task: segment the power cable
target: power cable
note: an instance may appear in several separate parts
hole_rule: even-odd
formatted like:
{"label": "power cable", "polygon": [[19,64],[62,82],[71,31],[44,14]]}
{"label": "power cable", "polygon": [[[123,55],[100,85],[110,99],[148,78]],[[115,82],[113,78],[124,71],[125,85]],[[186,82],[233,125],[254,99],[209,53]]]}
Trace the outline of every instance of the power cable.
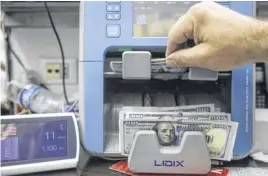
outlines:
{"label": "power cable", "polygon": [[69,104],[69,100],[68,100],[66,88],[65,77],[65,58],[62,45],[60,38],[54,24],[51,14],[46,2],[44,2],[47,13],[53,30],[59,44],[61,54],[62,58],[62,79],[63,91],[65,99],[67,104]]}

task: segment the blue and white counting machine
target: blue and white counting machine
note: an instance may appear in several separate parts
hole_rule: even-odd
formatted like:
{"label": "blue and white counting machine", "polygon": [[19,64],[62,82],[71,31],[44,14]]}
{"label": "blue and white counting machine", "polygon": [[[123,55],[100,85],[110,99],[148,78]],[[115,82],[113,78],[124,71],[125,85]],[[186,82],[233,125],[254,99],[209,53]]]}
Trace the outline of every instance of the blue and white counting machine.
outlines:
{"label": "blue and white counting machine", "polygon": [[[175,73],[157,73],[143,70],[143,57],[159,58],[164,57],[168,33],[173,23],[193,5],[198,2],[186,1],[171,2],[167,1],[138,1],[134,2],[112,1],[104,2],[82,2],[81,7],[80,35],[81,43],[81,53],[79,66],[80,74],[80,90],[81,96],[80,113],[83,135],[83,142],[87,151],[94,155],[105,157],[121,157],[119,148],[118,113],[122,106],[145,106],[144,98],[147,93],[152,95],[151,106],[172,106],[214,103],[219,111],[231,113],[233,121],[239,122],[239,127],[232,159],[242,159],[249,155],[253,145],[253,131],[255,79],[255,65],[251,64],[229,72],[215,72],[198,68],[191,68],[183,69]],[[247,16],[255,16],[255,2],[239,2],[221,1],[220,4]],[[114,72],[121,66],[111,69],[112,63],[120,63],[126,66],[121,65],[122,73]],[[186,100],[182,102],[177,98],[183,95]],[[168,80],[167,75],[174,78]]]}

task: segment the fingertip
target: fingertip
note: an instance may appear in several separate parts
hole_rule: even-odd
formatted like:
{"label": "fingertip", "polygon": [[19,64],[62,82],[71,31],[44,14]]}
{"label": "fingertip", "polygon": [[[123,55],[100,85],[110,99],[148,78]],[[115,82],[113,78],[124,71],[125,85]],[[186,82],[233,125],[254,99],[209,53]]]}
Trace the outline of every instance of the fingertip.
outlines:
{"label": "fingertip", "polygon": [[166,65],[169,67],[176,67],[177,66],[176,61],[177,60],[172,59],[168,59],[167,57],[166,61]]}
{"label": "fingertip", "polygon": [[179,46],[177,43],[172,41],[172,39],[169,39],[167,43],[166,54],[165,52],[166,57],[167,57],[173,53],[174,52],[178,50],[179,49],[181,49],[177,46]]}
{"label": "fingertip", "polygon": [[179,57],[179,51],[177,51],[172,53],[166,58],[166,62],[167,66],[172,67],[176,67],[181,66],[179,67],[183,66],[183,62],[180,61],[182,60],[179,60],[183,58]]}
{"label": "fingertip", "polygon": [[189,65],[192,61],[192,56],[188,54],[191,53],[192,55],[191,49],[181,49],[181,50],[174,52],[167,57],[166,62],[167,62],[169,66],[170,65],[178,67],[188,67]]}
{"label": "fingertip", "polygon": [[190,20],[185,17],[187,17],[186,15],[182,15],[179,19],[171,28],[168,35],[167,45],[166,52],[166,57],[167,57],[174,52],[179,49],[179,45],[182,44],[187,41],[187,37],[185,36],[192,36],[189,34],[188,33],[192,31],[188,31],[186,26],[188,26]]}

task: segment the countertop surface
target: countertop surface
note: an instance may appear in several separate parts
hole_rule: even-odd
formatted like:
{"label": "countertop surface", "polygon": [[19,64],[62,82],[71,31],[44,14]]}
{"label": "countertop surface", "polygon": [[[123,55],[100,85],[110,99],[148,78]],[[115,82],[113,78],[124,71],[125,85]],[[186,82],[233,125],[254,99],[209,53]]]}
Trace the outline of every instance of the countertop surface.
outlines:
{"label": "countertop surface", "polygon": [[[58,171],[47,172],[31,174],[27,174],[27,175],[28,176],[106,176],[113,175],[118,176],[122,176],[125,174],[120,174],[120,173],[110,170],[109,167],[113,164],[117,162],[115,161],[109,161],[101,159],[95,158],[91,158],[89,162],[83,167],[79,166],[79,168],[75,169],[66,170]],[[22,175],[25,176],[27,176],[26,175]]]}
{"label": "countertop surface", "polygon": [[[116,163],[116,161],[109,161],[101,159],[96,158],[92,158],[87,164],[84,168],[75,169],[59,171],[40,173],[32,174],[28,174],[26,175],[28,176],[111,176],[125,176],[125,174],[121,174],[121,173],[110,170],[109,167],[114,163]],[[241,161],[235,162],[230,163],[232,164],[225,166],[228,167],[268,167],[268,164],[264,163],[256,162],[250,159],[246,159]],[[25,175],[23,175],[23,176],[27,176]]]}
{"label": "countertop surface", "polygon": [[109,167],[119,161],[115,161],[98,158],[90,156],[87,152],[84,151],[82,147],[81,146],[79,161],[78,166],[76,169],[72,169],[56,171],[37,173],[20,175],[23,176],[107,176],[112,175],[121,176],[125,175],[111,170],[110,171]]}
{"label": "countertop surface", "polygon": [[[24,176],[108,176],[112,175],[117,176],[123,176],[124,174],[110,170],[109,167],[113,164],[117,162],[117,161],[106,160],[104,159],[89,156],[84,150],[81,151],[78,167],[75,169],[63,170],[59,171],[55,171],[39,173],[23,175]],[[255,161],[249,158],[245,158],[247,159],[237,161],[233,161],[230,163],[224,165],[224,167],[234,168],[239,167],[251,167],[255,168],[268,167],[268,163],[264,163]]]}

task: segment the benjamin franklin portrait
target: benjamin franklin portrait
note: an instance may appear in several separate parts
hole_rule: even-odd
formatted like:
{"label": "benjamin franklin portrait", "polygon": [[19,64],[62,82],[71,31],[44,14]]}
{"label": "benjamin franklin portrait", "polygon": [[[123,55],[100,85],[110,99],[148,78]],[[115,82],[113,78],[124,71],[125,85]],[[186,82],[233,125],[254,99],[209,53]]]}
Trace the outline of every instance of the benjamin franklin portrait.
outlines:
{"label": "benjamin franklin portrait", "polygon": [[163,146],[175,146],[177,138],[175,134],[175,128],[172,123],[167,121],[163,121],[156,124],[153,128],[153,129],[157,134],[158,139],[160,144]]}

